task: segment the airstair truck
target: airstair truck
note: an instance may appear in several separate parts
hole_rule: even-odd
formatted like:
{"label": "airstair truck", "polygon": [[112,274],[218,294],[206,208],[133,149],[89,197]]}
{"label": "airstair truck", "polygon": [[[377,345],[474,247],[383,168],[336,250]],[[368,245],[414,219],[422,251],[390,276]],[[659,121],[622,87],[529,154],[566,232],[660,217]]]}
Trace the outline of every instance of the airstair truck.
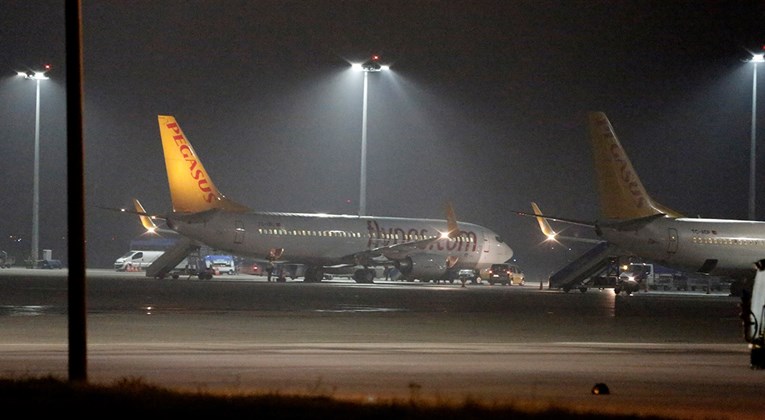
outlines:
{"label": "airstair truck", "polygon": [[750,356],[750,368],[758,370],[765,369],[765,259],[759,261],[755,264],[757,271],[755,277],[751,282],[749,287],[745,287],[741,297],[741,307],[742,311],[741,316],[743,323],[745,341],[749,342]]}

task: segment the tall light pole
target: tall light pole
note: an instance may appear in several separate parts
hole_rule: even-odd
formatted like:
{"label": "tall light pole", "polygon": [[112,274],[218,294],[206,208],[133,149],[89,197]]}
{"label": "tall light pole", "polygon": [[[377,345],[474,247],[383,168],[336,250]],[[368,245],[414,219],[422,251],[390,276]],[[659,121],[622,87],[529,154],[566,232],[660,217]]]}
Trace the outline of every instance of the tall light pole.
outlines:
{"label": "tall light pole", "polygon": [[368,87],[368,74],[371,72],[379,72],[388,68],[379,63],[379,56],[375,55],[368,61],[359,65],[354,64],[353,68],[364,72],[363,85],[362,127],[361,152],[360,183],[359,216],[366,216],[366,179],[367,131]]}
{"label": "tall light pole", "polygon": [[755,209],[755,199],[756,189],[755,185],[756,145],[756,100],[757,96],[756,92],[757,84],[757,64],[765,61],[764,54],[754,54],[750,61],[753,65],[752,103],[751,130],[750,161],[749,197],[749,202],[748,215],[750,220],[755,220],[756,216]]}
{"label": "tall light pole", "polygon": [[31,243],[30,262],[33,268],[35,267],[39,258],[39,148],[40,102],[40,81],[49,79],[44,72],[50,69],[50,65],[45,65],[45,71],[39,72],[18,72],[18,76],[35,81],[36,85],[35,125],[34,150],[34,166],[33,187],[32,236]]}

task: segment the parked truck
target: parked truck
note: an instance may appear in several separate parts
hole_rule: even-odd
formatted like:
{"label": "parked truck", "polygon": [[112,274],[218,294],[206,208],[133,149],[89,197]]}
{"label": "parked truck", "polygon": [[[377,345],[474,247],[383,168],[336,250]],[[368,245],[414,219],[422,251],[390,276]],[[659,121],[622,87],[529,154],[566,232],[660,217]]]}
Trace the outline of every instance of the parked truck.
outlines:
{"label": "parked truck", "polygon": [[204,258],[205,265],[215,273],[220,274],[225,274],[232,275],[237,273],[236,268],[234,257],[230,255],[206,255]]}
{"label": "parked truck", "polygon": [[621,275],[630,277],[636,281],[642,290],[679,291],[696,290],[696,288],[686,274],[649,263],[630,263]]}

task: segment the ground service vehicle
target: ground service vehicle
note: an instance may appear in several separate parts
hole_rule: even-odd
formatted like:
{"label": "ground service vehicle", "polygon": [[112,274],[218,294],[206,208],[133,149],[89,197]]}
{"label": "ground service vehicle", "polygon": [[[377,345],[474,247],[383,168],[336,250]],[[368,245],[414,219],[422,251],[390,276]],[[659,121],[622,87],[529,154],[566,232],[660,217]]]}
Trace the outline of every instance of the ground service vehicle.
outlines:
{"label": "ground service vehicle", "polygon": [[519,266],[513,264],[509,264],[511,285],[518,285],[522,286],[525,285],[525,275]]}
{"label": "ground service vehicle", "polygon": [[479,275],[472,269],[461,269],[458,273],[458,277],[461,282],[465,283],[469,281],[475,284],[479,283],[481,279]]}
{"label": "ground service vehicle", "polygon": [[491,286],[497,283],[505,285],[525,285],[525,276],[520,267],[514,264],[503,263],[501,264],[492,264],[490,268],[484,272],[481,273],[483,278],[485,278]]}
{"label": "ground service vehicle", "polygon": [[42,260],[37,261],[37,268],[46,269],[62,269],[64,264],[60,261],[62,260],[54,259],[46,259]]}
{"label": "ground service vehicle", "polygon": [[15,265],[15,258],[11,256],[8,255],[6,251],[0,251],[0,268],[10,268],[14,263]]}
{"label": "ground service vehicle", "polygon": [[164,251],[142,250],[131,250],[117,259],[114,264],[115,271],[143,271],[148,267],[158,258],[164,253]]}
{"label": "ground service vehicle", "polygon": [[505,285],[508,285],[510,281],[510,272],[508,264],[492,264],[488,271],[488,281],[491,286],[497,283]]}
{"label": "ground service vehicle", "polygon": [[208,255],[204,257],[205,265],[215,273],[218,274],[227,274],[231,275],[236,274],[236,267],[235,262],[233,256],[229,255]]}

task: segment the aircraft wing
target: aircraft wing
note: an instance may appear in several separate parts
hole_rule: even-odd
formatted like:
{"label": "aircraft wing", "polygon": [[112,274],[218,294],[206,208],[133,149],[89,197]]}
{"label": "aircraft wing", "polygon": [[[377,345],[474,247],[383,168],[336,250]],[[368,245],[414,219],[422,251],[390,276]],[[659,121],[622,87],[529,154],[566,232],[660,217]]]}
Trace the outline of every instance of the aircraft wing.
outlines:
{"label": "aircraft wing", "polygon": [[540,218],[547,220],[555,221],[560,222],[593,228],[597,226],[596,222],[590,221],[584,221],[576,219],[566,218],[554,216],[542,215],[520,211],[511,211],[518,215],[532,217],[539,219]]}
{"label": "aircraft wing", "polygon": [[137,199],[133,197],[132,201],[135,209],[123,208],[115,208],[100,206],[97,207],[105,210],[116,211],[138,215],[142,226],[149,232],[161,234],[176,234],[176,232],[167,228],[159,227],[155,222],[155,220],[166,220],[166,217],[159,215],[149,214]]}
{"label": "aircraft wing", "polygon": [[431,238],[429,239],[393,244],[362,251],[343,258],[344,260],[353,261],[352,265],[382,265],[391,263],[393,261],[402,259],[414,252],[424,251],[435,242],[442,238]]}
{"label": "aircraft wing", "polygon": [[157,230],[158,226],[154,222],[153,218],[147,214],[144,208],[136,198],[133,198],[132,201],[133,201],[136,212],[139,216],[141,222],[145,229],[152,232]]}
{"label": "aircraft wing", "polygon": [[548,221],[548,220],[559,221],[566,223],[595,228],[596,233],[598,229],[595,223],[586,222],[570,219],[564,219],[555,217],[545,216],[535,202],[531,202],[531,204],[534,214],[531,214],[523,212],[516,212],[517,214],[526,216],[535,217],[539,225],[540,229],[547,239],[552,241],[563,240],[592,243],[599,243],[604,241],[599,239],[595,239],[567,236],[562,236],[553,230]]}
{"label": "aircraft wing", "polygon": [[[96,206],[100,209],[134,214],[138,215],[143,225],[148,228],[144,222],[144,217],[149,218],[149,225],[153,224],[152,220],[166,220],[166,217],[159,215],[153,215],[141,210],[134,210],[126,208],[119,208],[100,206]],[[136,199],[132,199],[134,200],[134,206],[137,202],[137,205],[142,209],[144,208],[138,203]]]}

